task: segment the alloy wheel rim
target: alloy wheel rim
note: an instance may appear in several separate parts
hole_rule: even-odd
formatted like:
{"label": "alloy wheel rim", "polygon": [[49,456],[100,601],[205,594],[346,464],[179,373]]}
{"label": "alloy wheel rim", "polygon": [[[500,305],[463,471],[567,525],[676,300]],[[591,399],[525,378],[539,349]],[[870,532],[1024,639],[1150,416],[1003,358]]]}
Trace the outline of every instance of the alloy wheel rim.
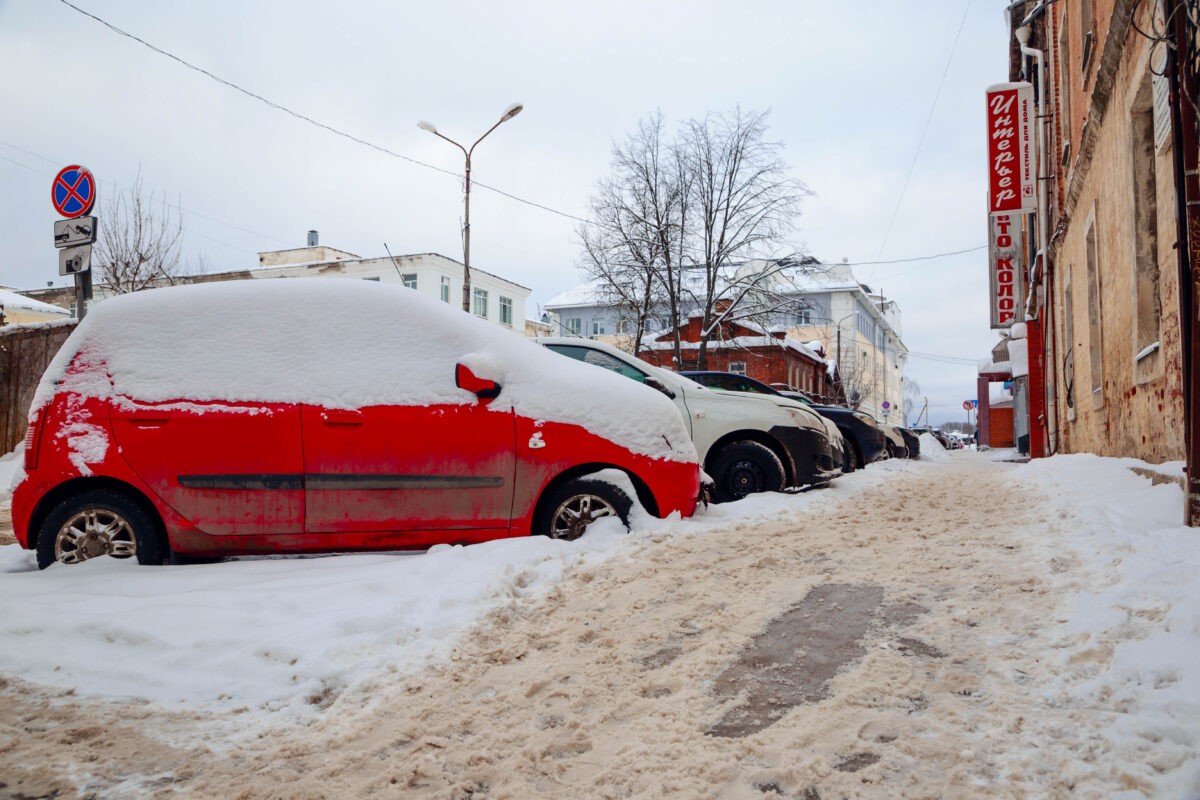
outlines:
{"label": "alloy wheel rim", "polygon": [[617,516],[617,512],[614,506],[603,498],[593,494],[585,494],[569,498],[559,505],[552,518],[551,531],[552,538],[566,540],[574,540],[583,535],[589,525],[596,520],[604,517]]}
{"label": "alloy wheel rim", "polygon": [[76,563],[99,556],[108,555],[119,558],[126,558],[136,555],[136,539],[131,526],[127,520],[117,512],[100,508],[89,508],[81,511],[68,519],[57,532],[55,543],[55,556],[58,561],[69,564]]}

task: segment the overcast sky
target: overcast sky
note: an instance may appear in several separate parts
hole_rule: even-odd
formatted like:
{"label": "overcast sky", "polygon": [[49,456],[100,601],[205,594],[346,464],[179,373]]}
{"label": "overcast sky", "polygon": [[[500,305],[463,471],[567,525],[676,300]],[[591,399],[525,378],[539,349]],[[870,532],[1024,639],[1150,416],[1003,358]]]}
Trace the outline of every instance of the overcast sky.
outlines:
{"label": "overcast sky", "polygon": [[[80,162],[100,180],[100,204],[141,176],[144,191],[183,207],[185,265],[219,271],[254,266],[258,251],[303,246],[308,229],[319,229],[322,243],[364,256],[433,252],[460,259],[461,180],[462,153],[416,126],[424,118],[454,139],[473,141],[515,100],[526,110],[494,132],[474,153],[473,177],[531,204],[476,187],[472,194],[472,265],[532,288],[528,317],[552,296],[583,281],[575,232],[597,181],[608,173],[611,147],[657,109],[673,124],[711,111],[770,110],[768,139],[781,142],[791,171],[811,189],[794,243],[824,261],[850,260],[860,280],[900,302],[904,341],[913,353],[976,359],[987,356],[997,337],[988,327],[985,251],[903,263],[873,264],[978,248],[986,243],[984,88],[1007,79],[1004,0],[743,1],[471,2],[438,3],[280,0],[167,3],[150,0],[71,0],[91,14],[255,94],[396,154],[392,156],[321,129],[182,66],[55,0],[0,0],[0,284],[26,290],[60,282],[52,239],[51,179],[61,166]],[[929,398],[931,421],[965,420],[962,401],[975,396],[975,368],[912,356],[905,371]]]}

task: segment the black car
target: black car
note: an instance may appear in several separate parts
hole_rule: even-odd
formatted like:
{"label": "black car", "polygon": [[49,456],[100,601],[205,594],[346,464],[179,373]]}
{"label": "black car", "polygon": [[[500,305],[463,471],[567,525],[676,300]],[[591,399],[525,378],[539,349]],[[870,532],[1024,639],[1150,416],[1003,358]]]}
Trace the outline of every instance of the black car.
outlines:
{"label": "black car", "polygon": [[844,451],[843,471],[848,472],[888,457],[886,446],[887,438],[874,419],[865,413],[844,407],[815,404],[802,393],[781,391],[755,379],[739,374],[716,371],[685,371],[680,374],[706,386],[733,391],[749,392],[787,396],[808,404],[812,409],[833,422],[841,432],[847,446]]}
{"label": "black car", "polygon": [[896,429],[904,439],[907,447],[907,457],[910,459],[919,459],[920,455],[920,446],[919,435],[915,432],[906,428],[897,426]]}

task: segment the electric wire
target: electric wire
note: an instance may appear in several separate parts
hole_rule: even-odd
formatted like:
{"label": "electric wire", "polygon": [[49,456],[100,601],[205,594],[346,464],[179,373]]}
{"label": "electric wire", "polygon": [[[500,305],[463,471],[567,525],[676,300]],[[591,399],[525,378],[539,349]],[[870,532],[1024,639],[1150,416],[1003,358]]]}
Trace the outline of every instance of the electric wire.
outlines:
{"label": "electric wire", "polygon": [[[166,206],[175,209],[181,213],[196,217],[248,234],[283,244],[290,244],[290,240],[266,234],[231,223],[202,213],[175,203],[165,202]],[[53,165],[59,165],[72,162],[50,159],[40,154],[0,140],[1,145],[39,159]],[[3,156],[0,158],[41,176],[53,179],[55,173],[47,173]],[[112,190],[116,191],[118,187],[116,181],[109,179],[99,179],[102,186],[107,186]],[[219,240],[201,236],[231,247],[233,246]],[[236,248],[244,252],[257,252],[241,248]]]}
{"label": "electric wire", "polygon": [[[404,155],[298,112],[247,89],[148,42],[75,5],[68,0],[58,0],[63,4],[83,15],[101,24],[113,32],[132,40],[155,52],[267,106],[333,134],[397,159],[461,179],[465,177],[459,173],[438,167]],[[586,224],[594,224],[592,221],[525,199],[473,179],[472,186],[489,190],[517,202]]]}
{"label": "electric wire", "polygon": [[[77,6],[68,0],[58,0],[62,4],[99,23],[118,35],[132,40],[151,50],[240,93],[295,118],[389,156],[457,178],[464,177],[458,173],[435,166],[393,151],[300,113],[249,90],[150,43]],[[900,197],[876,259],[872,261],[856,262],[845,266],[873,266],[924,261],[986,249],[986,245],[961,250],[903,259],[879,260],[900,206],[924,140],[970,8],[968,0],[944,71],[912,161]],[[525,199],[478,181],[473,181],[471,185],[489,190],[520,203],[589,225],[595,222]],[[186,211],[205,219],[256,235],[263,235],[192,211]],[[285,241],[274,237],[264,236],[275,241]],[[184,208],[175,205],[182,213]]]}
{"label": "electric wire", "polygon": [[906,356],[919,359],[933,361],[940,363],[976,367],[979,363],[979,359],[972,359],[946,355],[924,353],[909,350],[906,354]]}

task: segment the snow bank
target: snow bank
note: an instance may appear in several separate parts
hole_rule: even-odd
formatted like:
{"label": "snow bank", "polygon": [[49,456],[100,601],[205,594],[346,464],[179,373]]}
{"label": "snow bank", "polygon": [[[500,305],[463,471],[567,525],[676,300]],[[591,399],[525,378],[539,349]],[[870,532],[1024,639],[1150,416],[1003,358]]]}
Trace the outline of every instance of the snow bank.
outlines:
{"label": "snow bank", "polygon": [[927,461],[942,461],[951,457],[950,453],[944,447],[938,439],[931,434],[927,433],[922,433],[919,438],[920,444],[920,460]]}
{"label": "snow bank", "polygon": [[1110,732],[1119,760],[1142,764],[1148,781],[1160,781],[1159,774],[1170,770],[1170,778],[1157,783],[1156,797],[1194,797],[1200,786],[1200,731],[1195,722],[1200,719],[1200,601],[1195,590],[1195,576],[1200,573],[1200,549],[1196,545],[1196,531],[1182,525],[1183,491],[1174,483],[1155,484],[1132,470],[1159,472],[1165,465],[1151,465],[1135,459],[1115,459],[1086,455],[1061,455],[1048,459],[1035,459],[1014,474],[1026,485],[1052,498],[1050,511],[1066,521],[1072,556],[1082,570],[1070,622],[1080,648],[1085,642],[1094,657],[1086,660],[1050,653],[1046,656],[1059,660],[1064,678],[1048,699],[1055,705],[1084,708],[1117,707]]}

